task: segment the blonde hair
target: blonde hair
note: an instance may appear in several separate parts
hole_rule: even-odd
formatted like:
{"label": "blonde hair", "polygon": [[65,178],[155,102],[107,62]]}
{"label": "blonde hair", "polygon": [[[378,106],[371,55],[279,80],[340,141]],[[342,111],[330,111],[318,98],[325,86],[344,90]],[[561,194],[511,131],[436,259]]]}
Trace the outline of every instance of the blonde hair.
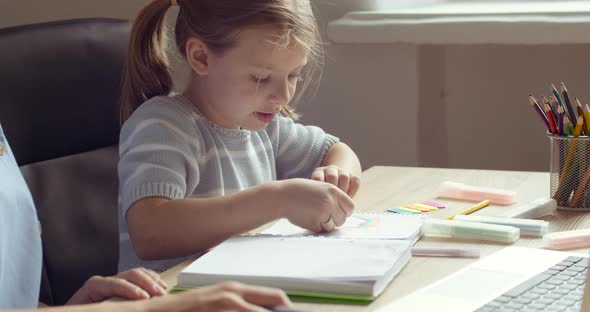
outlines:
{"label": "blonde hair", "polygon": [[[309,64],[305,67],[303,75],[306,78],[295,96],[295,100],[300,98],[315,77],[319,77],[323,56],[323,51],[318,29],[309,1],[297,0],[177,0],[176,2],[180,8],[175,27],[176,46],[181,55],[186,59],[185,48],[187,41],[192,37],[198,37],[215,53],[223,53],[234,45],[237,32],[242,28],[248,26],[266,24],[276,26],[281,36],[276,43],[283,46],[294,40],[306,49],[309,57]],[[173,85],[166,49],[165,14],[174,3],[170,0],[154,0],[140,11],[133,24],[129,44],[128,56],[121,97],[121,106],[122,120],[124,121],[145,101],[158,95],[167,95],[172,91]],[[294,118],[298,117],[293,107],[285,105],[282,109],[281,114]]]}

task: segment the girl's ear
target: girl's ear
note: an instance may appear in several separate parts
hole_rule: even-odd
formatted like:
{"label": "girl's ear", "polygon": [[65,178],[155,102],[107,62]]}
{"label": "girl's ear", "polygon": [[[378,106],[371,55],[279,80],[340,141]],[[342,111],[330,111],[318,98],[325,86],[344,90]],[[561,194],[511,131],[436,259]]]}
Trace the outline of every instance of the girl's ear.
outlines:
{"label": "girl's ear", "polygon": [[208,75],[208,60],[210,51],[208,49],[207,45],[200,39],[196,37],[191,37],[186,44],[186,52],[187,60],[189,64],[196,73],[200,75]]}

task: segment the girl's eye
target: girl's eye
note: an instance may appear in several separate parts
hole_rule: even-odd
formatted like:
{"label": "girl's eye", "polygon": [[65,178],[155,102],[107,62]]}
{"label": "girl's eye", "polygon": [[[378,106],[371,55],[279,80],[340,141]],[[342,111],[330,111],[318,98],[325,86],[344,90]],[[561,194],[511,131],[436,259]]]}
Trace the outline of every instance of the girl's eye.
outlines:
{"label": "girl's eye", "polygon": [[259,76],[254,75],[250,75],[251,78],[254,82],[259,83],[264,83],[268,81],[270,77],[270,76],[261,77]]}
{"label": "girl's eye", "polygon": [[299,82],[303,81],[303,77],[300,75],[289,75],[289,80]]}

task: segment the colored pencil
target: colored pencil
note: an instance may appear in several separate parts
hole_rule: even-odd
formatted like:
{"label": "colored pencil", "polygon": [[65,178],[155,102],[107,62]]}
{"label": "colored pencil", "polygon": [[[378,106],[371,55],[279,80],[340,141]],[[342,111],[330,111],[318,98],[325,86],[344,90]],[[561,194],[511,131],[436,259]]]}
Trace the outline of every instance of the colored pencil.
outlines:
{"label": "colored pencil", "polygon": [[577,116],[582,116],[583,118],[583,120],[582,135],[587,134],[587,127],[588,122],[587,118],[584,113],[584,110],[578,98],[575,98]]}
{"label": "colored pencil", "polygon": [[573,121],[577,120],[576,114],[572,106],[567,89],[564,83],[561,83],[561,87],[563,98],[565,102],[567,110],[568,117]]}
{"label": "colored pencil", "polygon": [[550,83],[551,91],[553,95],[557,101],[559,105],[563,106],[563,103],[560,96],[559,92],[553,83]]}
{"label": "colored pencil", "polygon": [[557,108],[553,107],[549,101],[545,96],[542,96],[541,98],[544,104],[547,104],[551,111],[553,116],[554,120],[557,120],[558,116],[557,115]]}
{"label": "colored pencil", "polygon": [[564,123],[565,125],[564,118],[564,112],[562,107],[558,107],[558,124],[557,126],[559,135],[564,135]]}
{"label": "colored pencil", "polygon": [[553,114],[550,108],[549,104],[545,103],[544,106],[546,115],[549,121],[551,132],[553,134],[558,134],[558,130],[555,121],[553,117]]}
{"label": "colored pencil", "polygon": [[538,102],[534,97],[533,95],[529,95],[529,104],[530,102],[532,108],[536,111],[539,116],[544,123],[546,127],[548,132],[551,132],[551,128],[549,122],[545,113],[541,108]]}

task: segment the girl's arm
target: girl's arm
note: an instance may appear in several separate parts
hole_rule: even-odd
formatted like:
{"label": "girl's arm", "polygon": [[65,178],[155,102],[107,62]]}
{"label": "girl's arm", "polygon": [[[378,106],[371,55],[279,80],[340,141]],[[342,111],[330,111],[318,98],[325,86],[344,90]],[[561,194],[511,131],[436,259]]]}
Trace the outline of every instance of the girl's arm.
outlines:
{"label": "girl's arm", "polygon": [[318,181],[324,181],[337,186],[351,197],[355,195],[360,185],[360,177],[362,170],[359,159],[352,149],[343,143],[339,142],[331,146],[325,156],[321,166],[315,169],[311,178]]}
{"label": "girl's arm", "polygon": [[333,185],[307,179],[290,179],[260,185],[231,195],[211,198],[192,198],[171,200],[159,197],[145,198],[134,203],[128,210],[126,217],[130,235],[135,251],[139,257],[145,260],[154,260],[186,256],[211,248],[232,236],[244,233],[279,218],[287,218],[291,223],[316,232],[322,232],[321,224],[332,218],[337,226],[342,225],[354,209],[354,203],[345,193]]}

